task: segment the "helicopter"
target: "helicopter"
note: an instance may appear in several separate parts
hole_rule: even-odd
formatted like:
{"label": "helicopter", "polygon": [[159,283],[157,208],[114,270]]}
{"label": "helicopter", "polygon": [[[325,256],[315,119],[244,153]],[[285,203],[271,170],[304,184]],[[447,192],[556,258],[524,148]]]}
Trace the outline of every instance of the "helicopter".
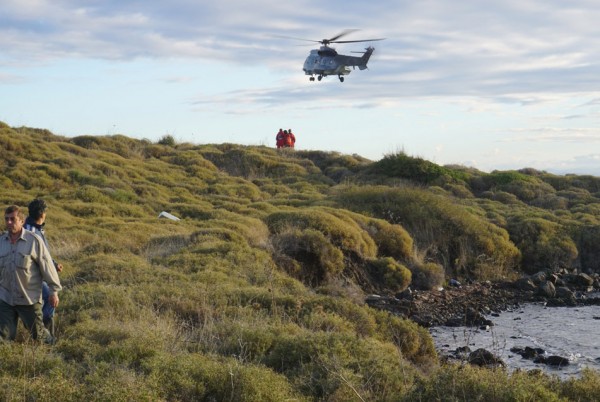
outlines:
{"label": "helicopter", "polygon": [[303,70],[305,74],[310,76],[309,80],[314,82],[316,74],[317,81],[321,81],[323,77],[330,75],[337,75],[341,83],[344,82],[344,75],[348,75],[351,71],[350,66],[354,69],[357,67],[361,70],[367,69],[367,64],[375,48],[370,46],[366,48],[364,52],[354,52],[357,53],[362,53],[362,56],[354,56],[338,54],[336,50],[328,45],[335,43],[348,43],[367,42],[384,40],[386,38],[358,40],[337,40],[340,38],[352,32],[357,31],[356,29],[348,29],[329,39],[313,40],[298,38],[290,38],[294,39],[319,43],[323,45],[318,49],[311,50],[304,63]]}

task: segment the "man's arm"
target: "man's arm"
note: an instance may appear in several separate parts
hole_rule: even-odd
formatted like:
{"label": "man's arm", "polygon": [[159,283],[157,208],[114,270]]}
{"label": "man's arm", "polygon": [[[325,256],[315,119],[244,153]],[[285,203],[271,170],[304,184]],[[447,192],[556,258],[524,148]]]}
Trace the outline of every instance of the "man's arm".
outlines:
{"label": "man's arm", "polygon": [[[49,251],[43,241],[39,241],[37,246],[38,248],[38,261],[37,261],[40,271],[43,280],[47,283],[50,290],[50,301],[52,296],[57,294],[62,288],[56,267],[55,266]],[[56,296],[57,302],[58,304],[58,296]]]}
{"label": "man's arm", "polygon": [[55,308],[58,306],[59,302],[59,298],[57,293],[53,293],[55,294],[50,294],[48,297],[48,302],[51,306]]}
{"label": "man's arm", "polygon": [[57,272],[59,273],[62,272],[63,268],[63,265],[59,263],[54,260],[53,259],[53,263]]}

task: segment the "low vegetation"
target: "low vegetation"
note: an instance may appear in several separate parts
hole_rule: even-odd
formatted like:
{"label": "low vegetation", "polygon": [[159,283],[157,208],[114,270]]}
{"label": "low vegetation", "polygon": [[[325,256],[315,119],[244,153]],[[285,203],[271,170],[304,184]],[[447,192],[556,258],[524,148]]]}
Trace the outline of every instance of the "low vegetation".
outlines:
{"label": "low vegetation", "polygon": [[[581,378],[565,381],[541,374],[495,371],[439,363],[429,332],[412,322],[365,306],[365,295],[374,292],[392,295],[410,286],[425,289],[442,286],[451,278],[478,280],[508,278],[541,269],[576,268],[598,272],[600,249],[600,179],[586,176],[557,176],[533,170],[486,173],[462,167],[443,167],[399,153],[375,163],[360,157],[315,151],[279,151],[266,147],[229,144],[196,145],[176,142],[170,135],[154,142],[118,136],[64,138],[42,129],[14,128],[0,122],[0,199],[3,205],[27,205],[33,197],[43,196],[49,204],[47,234],[53,256],[65,265],[57,326],[58,343],[51,347],[30,342],[22,327],[16,342],[0,344],[0,400],[143,400],[162,401],[223,400],[250,401],[319,400],[337,401],[486,400],[599,400],[600,374],[586,370]],[[163,210],[177,216],[179,221],[157,218]]]}

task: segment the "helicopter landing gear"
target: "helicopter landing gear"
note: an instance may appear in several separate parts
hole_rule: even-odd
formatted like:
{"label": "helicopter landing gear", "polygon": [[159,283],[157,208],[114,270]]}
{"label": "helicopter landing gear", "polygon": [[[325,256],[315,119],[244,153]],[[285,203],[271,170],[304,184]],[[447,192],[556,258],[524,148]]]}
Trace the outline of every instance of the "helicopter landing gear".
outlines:
{"label": "helicopter landing gear", "polygon": [[344,82],[344,77],[340,75],[339,78],[340,82]]}

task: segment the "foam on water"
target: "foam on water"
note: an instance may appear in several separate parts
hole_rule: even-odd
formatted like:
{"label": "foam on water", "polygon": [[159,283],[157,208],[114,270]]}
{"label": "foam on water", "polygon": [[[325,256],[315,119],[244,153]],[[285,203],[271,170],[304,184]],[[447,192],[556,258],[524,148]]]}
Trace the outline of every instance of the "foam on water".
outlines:
{"label": "foam on water", "polygon": [[[585,366],[600,371],[600,306],[570,307],[546,307],[542,304],[527,304],[516,310],[504,312],[498,317],[487,317],[495,324],[487,330],[472,328],[435,327],[430,330],[438,350],[443,354],[447,354],[459,347],[469,346],[471,350],[484,348],[501,357],[509,369],[521,368],[527,370],[537,368],[565,378],[579,374]],[[528,346],[545,349],[547,356],[556,355],[570,359],[570,366],[555,368],[542,364],[537,364],[510,351],[512,347],[524,348]]]}

